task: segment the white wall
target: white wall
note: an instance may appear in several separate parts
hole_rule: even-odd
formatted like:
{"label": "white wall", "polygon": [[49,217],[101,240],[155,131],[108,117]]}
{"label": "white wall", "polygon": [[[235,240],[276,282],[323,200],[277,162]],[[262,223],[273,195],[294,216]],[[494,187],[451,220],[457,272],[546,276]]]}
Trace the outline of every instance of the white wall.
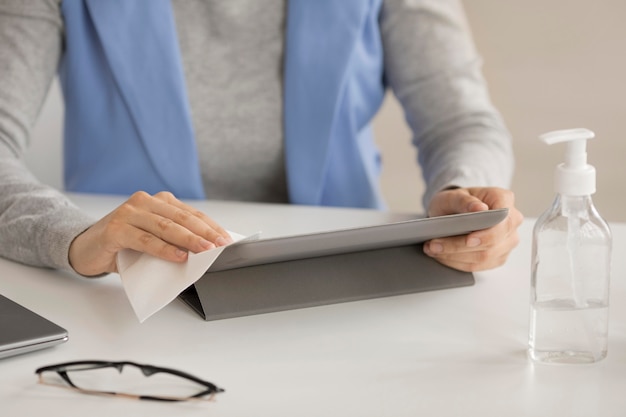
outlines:
{"label": "white wall", "polygon": [[[466,0],[465,5],[476,42],[485,62],[484,70],[495,103],[502,113],[514,137],[517,165],[513,186],[520,207],[527,216],[537,217],[552,201],[552,173],[555,165],[562,160],[563,149],[559,147],[548,148],[536,139],[539,134],[550,130],[586,126],[597,133],[597,138],[588,145],[589,161],[598,169],[598,190],[595,200],[600,211],[606,218],[615,221],[626,221],[626,212],[621,205],[624,191],[626,144],[625,135],[626,99],[626,0],[526,0],[522,1]],[[421,195],[423,188],[420,174],[415,164],[415,153],[410,144],[410,133],[405,124],[401,110],[393,98],[389,96],[374,126],[385,160],[382,182],[384,191],[392,209],[402,211],[421,211]],[[60,144],[62,108],[57,85],[54,86],[34,132],[34,144],[26,159],[41,179],[55,186],[61,186]]]}
{"label": "white wall", "polygon": [[[597,136],[588,146],[589,162],[597,168],[598,190],[594,197],[597,207],[605,218],[615,221],[626,221],[626,211],[623,207],[626,175],[626,125],[626,23],[626,0],[526,0],[522,1],[466,0],[465,6],[479,51],[484,59],[484,72],[489,84],[493,100],[502,113],[514,137],[517,166],[513,186],[519,206],[527,216],[536,217],[549,206],[553,197],[552,176],[554,166],[562,160],[563,147],[546,147],[536,139],[539,134],[552,130],[585,126],[595,131]],[[409,210],[418,202],[411,196],[402,195],[401,186],[396,186],[405,168],[410,135],[403,125],[394,103],[389,102],[375,123],[379,141],[388,162],[383,175],[383,185],[394,209]],[[423,187],[419,181],[408,185],[416,188]]]}

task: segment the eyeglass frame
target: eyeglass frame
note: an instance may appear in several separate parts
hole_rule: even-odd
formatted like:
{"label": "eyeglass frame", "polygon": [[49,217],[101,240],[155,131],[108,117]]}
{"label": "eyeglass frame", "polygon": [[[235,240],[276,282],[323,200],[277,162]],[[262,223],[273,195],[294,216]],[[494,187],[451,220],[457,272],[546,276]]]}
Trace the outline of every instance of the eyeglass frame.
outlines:
{"label": "eyeglass frame", "polygon": [[[159,401],[168,402],[177,402],[193,400],[204,400],[211,401],[215,394],[225,392],[225,390],[208,381],[199,378],[185,372],[170,368],[138,363],[130,361],[112,361],[90,360],[68,362],[45,366],[38,368],[35,372],[39,378],[38,382],[44,385],[58,386],[75,390],[82,393],[97,395],[117,396],[141,400]],[[165,373],[189,380],[207,388],[206,389],[194,395],[188,397],[158,396],[131,394],[119,392],[93,390],[82,388],[74,384],[68,374],[68,372],[86,371],[107,368],[116,368],[120,374],[125,366],[133,366],[141,370],[142,374],[147,377],[151,376],[157,373]],[[49,383],[44,380],[42,374],[45,372],[56,372],[69,386],[57,384]],[[72,370],[66,369],[73,366],[93,366],[82,369]],[[208,398],[202,398],[208,395]]]}

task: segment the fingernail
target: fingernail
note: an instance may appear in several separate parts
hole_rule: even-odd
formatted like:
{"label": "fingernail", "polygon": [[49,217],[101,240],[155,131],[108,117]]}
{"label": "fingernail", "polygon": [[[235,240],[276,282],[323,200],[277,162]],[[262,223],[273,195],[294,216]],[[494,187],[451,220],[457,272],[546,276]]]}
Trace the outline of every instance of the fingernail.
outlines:
{"label": "fingernail", "polygon": [[200,240],[200,244],[205,250],[207,249],[211,249],[215,247],[215,244],[207,240],[203,239]]}
{"label": "fingernail", "polygon": [[443,252],[443,245],[439,243],[435,242],[431,242],[428,246],[430,252],[434,254],[438,254]]}
{"label": "fingernail", "polygon": [[175,255],[179,258],[185,258],[187,256],[187,252],[184,251],[180,249],[178,249],[175,251]]}
{"label": "fingernail", "polygon": [[468,241],[466,243],[467,247],[476,247],[480,245],[481,244],[481,240],[479,238],[473,237],[466,240]]}
{"label": "fingernail", "polygon": [[215,241],[215,244],[218,246],[225,246],[229,244],[228,240],[223,237],[219,236]]}
{"label": "fingernail", "polygon": [[477,211],[489,210],[489,206],[486,204],[487,203],[474,201],[468,206],[468,211],[472,212]]}

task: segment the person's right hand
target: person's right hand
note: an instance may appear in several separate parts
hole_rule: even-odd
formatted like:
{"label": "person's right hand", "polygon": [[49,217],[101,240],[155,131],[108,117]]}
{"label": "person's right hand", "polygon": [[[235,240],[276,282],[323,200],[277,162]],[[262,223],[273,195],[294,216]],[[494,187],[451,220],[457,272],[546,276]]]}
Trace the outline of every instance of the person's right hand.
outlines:
{"label": "person's right hand", "polygon": [[177,199],[170,192],[161,192],[152,196],[144,192],[136,192],[124,203],[75,238],[69,249],[69,262],[77,273],[87,276],[93,276],[111,272],[117,272],[116,259],[118,251],[128,248],[174,262],[185,262],[189,251],[195,253],[231,243],[232,239],[227,231],[203,213]]}

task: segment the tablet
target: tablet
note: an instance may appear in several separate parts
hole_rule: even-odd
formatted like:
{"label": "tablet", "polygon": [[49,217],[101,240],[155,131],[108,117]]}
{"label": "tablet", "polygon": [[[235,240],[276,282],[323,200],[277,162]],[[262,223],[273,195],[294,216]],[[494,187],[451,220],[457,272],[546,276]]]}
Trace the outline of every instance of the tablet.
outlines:
{"label": "tablet", "polygon": [[426,217],[391,223],[297,235],[264,239],[240,241],[227,247],[213,264],[207,272],[212,272],[265,264],[345,253],[356,252],[422,243],[434,238],[461,235],[491,227],[505,219],[509,209],[501,209],[433,217]]}

